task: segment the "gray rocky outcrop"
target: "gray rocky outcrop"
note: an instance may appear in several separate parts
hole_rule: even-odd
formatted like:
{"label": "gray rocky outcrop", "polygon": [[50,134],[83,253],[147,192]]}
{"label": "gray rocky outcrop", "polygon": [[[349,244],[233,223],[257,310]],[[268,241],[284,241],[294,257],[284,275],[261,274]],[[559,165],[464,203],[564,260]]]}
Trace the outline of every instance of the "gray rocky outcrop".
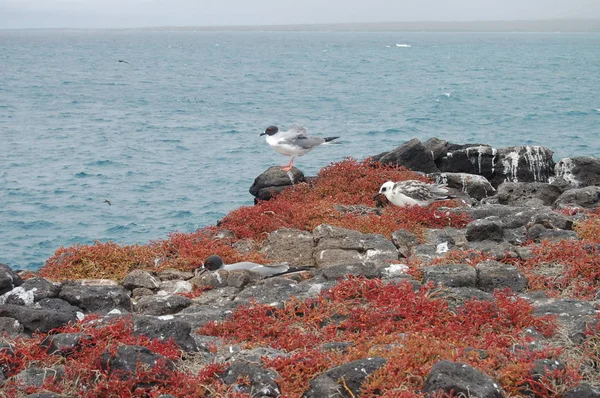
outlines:
{"label": "gray rocky outcrop", "polygon": [[8,304],[0,305],[0,317],[7,317],[17,320],[23,327],[26,332],[30,333],[37,332],[46,333],[53,329],[61,327],[66,325],[70,322],[74,322],[78,319],[75,313],[42,308],[35,308],[18,305]]}
{"label": "gray rocky outcrop", "polygon": [[[100,368],[111,376],[113,374],[121,380],[126,380],[137,375],[140,365],[146,367],[151,370],[172,370],[176,368],[173,362],[159,354],[155,353],[146,347],[127,345],[122,345],[117,347],[116,352],[112,353],[106,350],[102,355]],[[154,378],[159,380],[161,373],[156,371]],[[163,377],[168,377],[166,373]]]}
{"label": "gray rocky outcrop", "polygon": [[160,316],[161,315],[167,315],[177,313],[192,304],[191,299],[177,295],[152,295],[150,296],[142,296],[135,304],[135,308],[136,312],[143,314]]}
{"label": "gray rocky outcrop", "polygon": [[498,188],[496,196],[500,204],[507,205],[526,205],[533,199],[539,199],[546,206],[551,206],[562,193],[562,190],[555,186],[547,183],[537,182],[504,182],[498,186]]}
{"label": "gray rocky outcrop", "polygon": [[522,292],[528,287],[528,280],[518,268],[512,265],[502,263],[495,261],[486,261],[481,263],[477,264],[476,268],[477,276],[477,287],[482,290],[488,292],[492,292],[496,289],[500,289],[509,288],[516,292]]}
{"label": "gray rocky outcrop", "polygon": [[90,286],[75,282],[68,282],[63,285],[58,297],[64,300],[71,304],[80,308],[86,313],[96,313],[105,314],[112,310],[116,309],[121,311],[130,312],[134,309],[128,291],[121,286]]}
{"label": "gray rocky outcrop", "polygon": [[445,173],[434,173],[430,175],[436,183],[448,185],[447,186],[465,194],[469,197],[478,200],[479,200],[496,195],[496,190],[484,176],[475,174],[461,173],[454,173],[449,172]]}
{"label": "gray rocky outcrop", "polygon": [[506,396],[499,384],[495,382],[492,378],[475,368],[466,364],[447,361],[443,360],[436,363],[432,368],[426,379],[423,387],[423,391],[429,394],[442,393],[458,395],[462,395],[466,397],[489,398],[500,398]]}
{"label": "gray rocky outcrop", "polygon": [[273,166],[270,167],[256,178],[249,191],[252,195],[261,200],[269,200],[274,195],[280,192],[284,189],[288,187],[305,181],[304,174],[294,166],[289,172],[283,171],[281,166]]}
{"label": "gray rocky outcrop", "polygon": [[[253,397],[281,397],[280,389],[276,381],[279,377],[278,373],[271,369],[266,369],[262,366],[255,363],[243,360],[239,360],[231,363],[227,370],[220,377],[225,384],[234,386],[235,391],[249,394]],[[239,379],[245,379],[249,381],[249,384],[245,383],[239,383]]]}
{"label": "gray rocky outcrop", "polygon": [[347,363],[328,370],[311,380],[309,389],[303,394],[303,398],[348,397],[355,397],[360,395],[360,389],[366,378],[386,364],[387,360],[381,357],[371,357]]}
{"label": "gray rocky outcrop", "polygon": [[463,264],[447,264],[449,265],[428,266],[423,268],[423,280],[425,283],[430,281],[436,284],[440,284],[447,287],[476,287],[477,275],[475,268],[469,265]]}
{"label": "gray rocky outcrop", "polygon": [[315,244],[312,233],[295,229],[281,228],[271,233],[270,233],[263,247],[262,251],[268,259],[274,262],[287,262],[292,266],[315,266],[315,261],[313,255]]}
{"label": "gray rocky outcrop", "polygon": [[10,267],[0,262],[0,296],[16,287],[20,286],[23,282],[20,276],[13,271]]}
{"label": "gray rocky outcrop", "polygon": [[600,159],[595,157],[583,156],[584,157],[562,158],[555,166],[555,172],[556,180],[562,180],[561,185],[566,185],[571,188],[579,188],[589,186],[600,186]]}
{"label": "gray rocky outcrop", "polygon": [[383,236],[375,234],[363,234],[357,231],[336,227],[324,224],[315,228],[313,235],[316,242],[314,253],[315,264],[319,267],[324,267],[348,263],[357,263],[355,262],[378,264],[384,263],[398,259],[398,251],[392,242]]}
{"label": "gray rocky outcrop", "polygon": [[593,208],[600,206],[600,186],[588,186],[588,187],[572,189],[567,190],[560,195],[553,205],[558,208],[572,207]]}
{"label": "gray rocky outcrop", "polygon": [[423,172],[426,173],[434,173],[439,171],[435,163],[430,150],[425,147],[421,141],[415,138],[403,144],[391,151],[379,154],[372,157],[373,160],[380,162],[385,165],[393,165],[404,166],[410,170]]}

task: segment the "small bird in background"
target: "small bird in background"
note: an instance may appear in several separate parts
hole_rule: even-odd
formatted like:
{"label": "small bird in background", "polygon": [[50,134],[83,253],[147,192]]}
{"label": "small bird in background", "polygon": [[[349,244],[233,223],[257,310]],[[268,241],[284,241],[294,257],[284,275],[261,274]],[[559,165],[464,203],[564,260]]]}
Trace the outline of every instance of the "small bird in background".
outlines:
{"label": "small bird in background", "polygon": [[451,198],[445,184],[436,184],[426,183],[416,180],[409,180],[400,182],[386,181],[381,187],[378,193],[372,198],[376,200],[383,194],[393,204],[397,206],[417,205],[424,207],[430,205],[432,202]]}
{"label": "small bird in background", "polygon": [[128,64],[130,63],[125,60],[118,60],[119,63],[124,63]]}
{"label": "small bird in background", "polygon": [[203,262],[203,269],[209,271],[224,270],[228,271],[241,270],[245,270],[259,274],[262,278],[282,275],[309,269],[306,267],[291,267],[286,263],[282,263],[275,265],[266,265],[250,262],[241,262],[229,264],[225,264],[220,256],[216,255],[211,255]]}
{"label": "small bird in background", "polygon": [[288,131],[282,131],[276,126],[269,126],[260,136],[266,135],[266,141],[274,150],[283,155],[292,157],[287,165],[281,167],[285,171],[289,171],[293,166],[294,158],[304,155],[313,149],[321,145],[328,144],[339,144],[330,142],[340,137],[328,137],[324,138],[307,136],[307,128],[300,126],[292,126]]}
{"label": "small bird in background", "polygon": [[107,203],[110,207],[112,205],[111,201],[110,201],[107,199],[106,198],[103,202],[103,203]]}

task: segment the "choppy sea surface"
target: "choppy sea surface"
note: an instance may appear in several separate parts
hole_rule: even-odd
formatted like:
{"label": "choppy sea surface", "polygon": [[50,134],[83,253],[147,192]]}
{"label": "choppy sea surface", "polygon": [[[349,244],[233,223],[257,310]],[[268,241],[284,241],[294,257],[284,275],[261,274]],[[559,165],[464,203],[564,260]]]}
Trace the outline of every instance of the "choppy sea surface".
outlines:
{"label": "choppy sea surface", "polygon": [[360,159],[392,148],[414,137],[424,140],[434,136],[458,143],[487,143],[498,147],[514,145],[546,145],[555,150],[555,160],[569,156],[600,155],[600,34],[403,33],[100,31],[0,31],[0,261],[20,269],[38,269],[59,247],[110,240],[122,244],[142,243],[165,238],[172,231],[189,232],[214,223],[235,207],[253,204],[248,190],[255,177],[271,165],[284,164],[289,160],[270,149],[259,134],[269,125],[305,124],[311,134],[325,136],[339,135],[343,144],[318,148],[295,162],[308,175],[315,175],[321,167],[349,156]]}

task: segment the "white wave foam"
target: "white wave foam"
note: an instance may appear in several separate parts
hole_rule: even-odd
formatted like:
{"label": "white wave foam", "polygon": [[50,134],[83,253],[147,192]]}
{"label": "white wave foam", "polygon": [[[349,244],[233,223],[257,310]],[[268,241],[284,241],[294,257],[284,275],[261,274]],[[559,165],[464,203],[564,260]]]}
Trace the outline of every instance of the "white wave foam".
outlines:
{"label": "white wave foam", "polygon": [[396,43],[396,47],[409,48],[412,46],[409,44],[402,44]]}

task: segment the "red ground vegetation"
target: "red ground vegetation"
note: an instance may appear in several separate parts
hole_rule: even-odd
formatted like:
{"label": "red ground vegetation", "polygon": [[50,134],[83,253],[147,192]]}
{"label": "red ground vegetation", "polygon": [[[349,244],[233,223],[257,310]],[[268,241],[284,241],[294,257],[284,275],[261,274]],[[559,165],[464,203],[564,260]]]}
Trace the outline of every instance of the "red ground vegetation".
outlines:
{"label": "red ground vegetation", "polygon": [[[267,346],[292,352],[292,357],[266,360],[268,365],[278,371],[281,376],[280,385],[285,396],[298,396],[308,388],[308,382],[323,370],[354,360],[377,355],[388,359],[387,364],[374,374],[363,387],[364,396],[380,396],[397,397],[399,391],[404,391],[406,397],[416,396],[433,364],[442,359],[464,362],[480,369],[500,382],[509,393],[518,394],[525,385],[531,381],[529,373],[535,360],[555,357],[561,350],[515,350],[514,346],[527,346],[528,339],[524,334],[525,328],[534,328],[548,337],[554,333],[555,325],[551,317],[533,317],[531,305],[506,291],[496,293],[494,302],[470,300],[456,312],[451,311],[444,300],[436,298],[436,291],[431,284],[415,291],[410,284],[389,285],[381,281],[351,277],[315,299],[306,301],[292,300],[281,309],[260,305],[238,308],[227,321],[211,323],[200,329],[199,333],[223,337],[229,342],[245,344],[249,347]],[[580,380],[575,371],[577,364],[570,364],[570,368],[560,376],[560,385],[573,387]],[[328,342],[352,342],[352,346],[345,352],[322,351],[317,345]],[[553,392],[549,391],[541,396],[552,396]]]}
{"label": "red ground vegetation", "polygon": [[583,220],[577,223],[574,228],[581,239],[589,242],[600,243],[600,208],[598,208],[588,213],[588,216]]}
{"label": "red ground vegetation", "polygon": [[170,393],[180,397],[194,397],[217,396],[240,397],[217,379],[216,374],[223,371],[224,365],[220,364],[208,365],[196,374],[192,374],[170,369],[159,364],[155,369],[138,368],[135,375],[127,380],[122,373],[111,373],[101,368],[101,357],[105,351],[114,352],[119,345],[134,345],[146,347],[170,360],[179,360],[183,354],[174,342],[155,340],[132,334],[132,323],[127,319],[121,318],[109,324],[98,324],[98,318],[89,317],[86,321],[54,331],[56,332],[73,333],[82,333],[90,337],[82,342],[80,349],[65,357],[51,354],[40,343],[46,335],[37,335],[31,338],[19,338],[13,342],[13,348],[0,348],[0,365],[5,371],[7,378],[17,374],[34,363],[39,367],[49,367],[64,364],[64,376],[59,380],[48,379],[43,386],[23,388],[15,378],[10,379],[3,384],[0,396],[16,397],[21,393],[32,393],[45,390],[57,392],[71,396],[90,397],[155,397],[161,394]]}
{"label": "red ground vegetation", "polygon": [[373,196],[378,192],[381,185],[388,180],[399,181],[411,179],[429,181],[426,177],[401,167],[393,166],[385,166],[368,160],[361,162],[350,159],[323,168],[313,184],[299,184],[282,192],[273,200],[261,202],[256,206],[239,208],[233,211],[222,220],[221,227],[233,231],[238,238],[250,238],[261,241],[271,232],[282,227],[311,231],[320,224],[329,224],[340,227],[358,230],[364,233],[377,233],[388,236],[394,231],[401,228],[420,234],[424,228],[439,228],[447,226],[462,227],[468,220],[466,216],[447,213],[437,210],[442,204],[446,206],[457,206],[453,201],[446,201],[424,208],[418,206],[404,207],[389,206],[385,208],[382,215],[361,215],[341,212],[335,209],[335,205],[361,205],[369,207],[375,207]]}
{"label": "red ground vegetation", "polygon": [[594,299],[600,287],[600,248],[597,244],[584,241],[563,240],[556,242],[545,241],[540,244],[532,246],[533,257],[525,261],[512,261],[522,270],[529,281],[529,289],[534,290],[542,290],[551,296],[567,297],[588,300]]}
{"label": "red ground vegetation", "polygon": [[[457,215],[437,210],[440,205],[450,206],[457,205],[452,201],[447,201],[424,208],[417,206],[403,208],[392,206],[385,207],[382,215],[361,215],[341,212],[335,209],[335,205],[353,205],[376,206],[373,197],[382,183],[388,180],[400,181],[409,179],[428,180],[421,175],[396,166],[386,166],[366,160],[362,162],[348,159],[324,168],[312,184],[299,184],[284,191],[274,199],[251,207],[242,207],[231,212],[222,221],[219,227],[208,227],[192,233],[175,232],[169,235],[168,239],[155,241],[145,245],[120,245],[110,242],[106,243],[96,242],[92,245],[78,245],[58,249],[39,272],[41,276],[55,280],[64,280],[78,278],[109,278],[119,280],[134,269],[160,270],[168,267],[184,270],[196,269],[210,254],[219,254],[226,263],[241,261],[269,262],[258,252],[241,254],[231,246],[237,239],[250,238],[259,242],[264,240],[270,233],[282,227],[311,231],[317,226],[324,223],[368,233],[379,233],[388,236],[397,229],[403,228],[419,234],[426,228],[464,227],[469,219],[464,215]],[[236,238],[216,240],[215,235],[220,228],[232,231]]]}

